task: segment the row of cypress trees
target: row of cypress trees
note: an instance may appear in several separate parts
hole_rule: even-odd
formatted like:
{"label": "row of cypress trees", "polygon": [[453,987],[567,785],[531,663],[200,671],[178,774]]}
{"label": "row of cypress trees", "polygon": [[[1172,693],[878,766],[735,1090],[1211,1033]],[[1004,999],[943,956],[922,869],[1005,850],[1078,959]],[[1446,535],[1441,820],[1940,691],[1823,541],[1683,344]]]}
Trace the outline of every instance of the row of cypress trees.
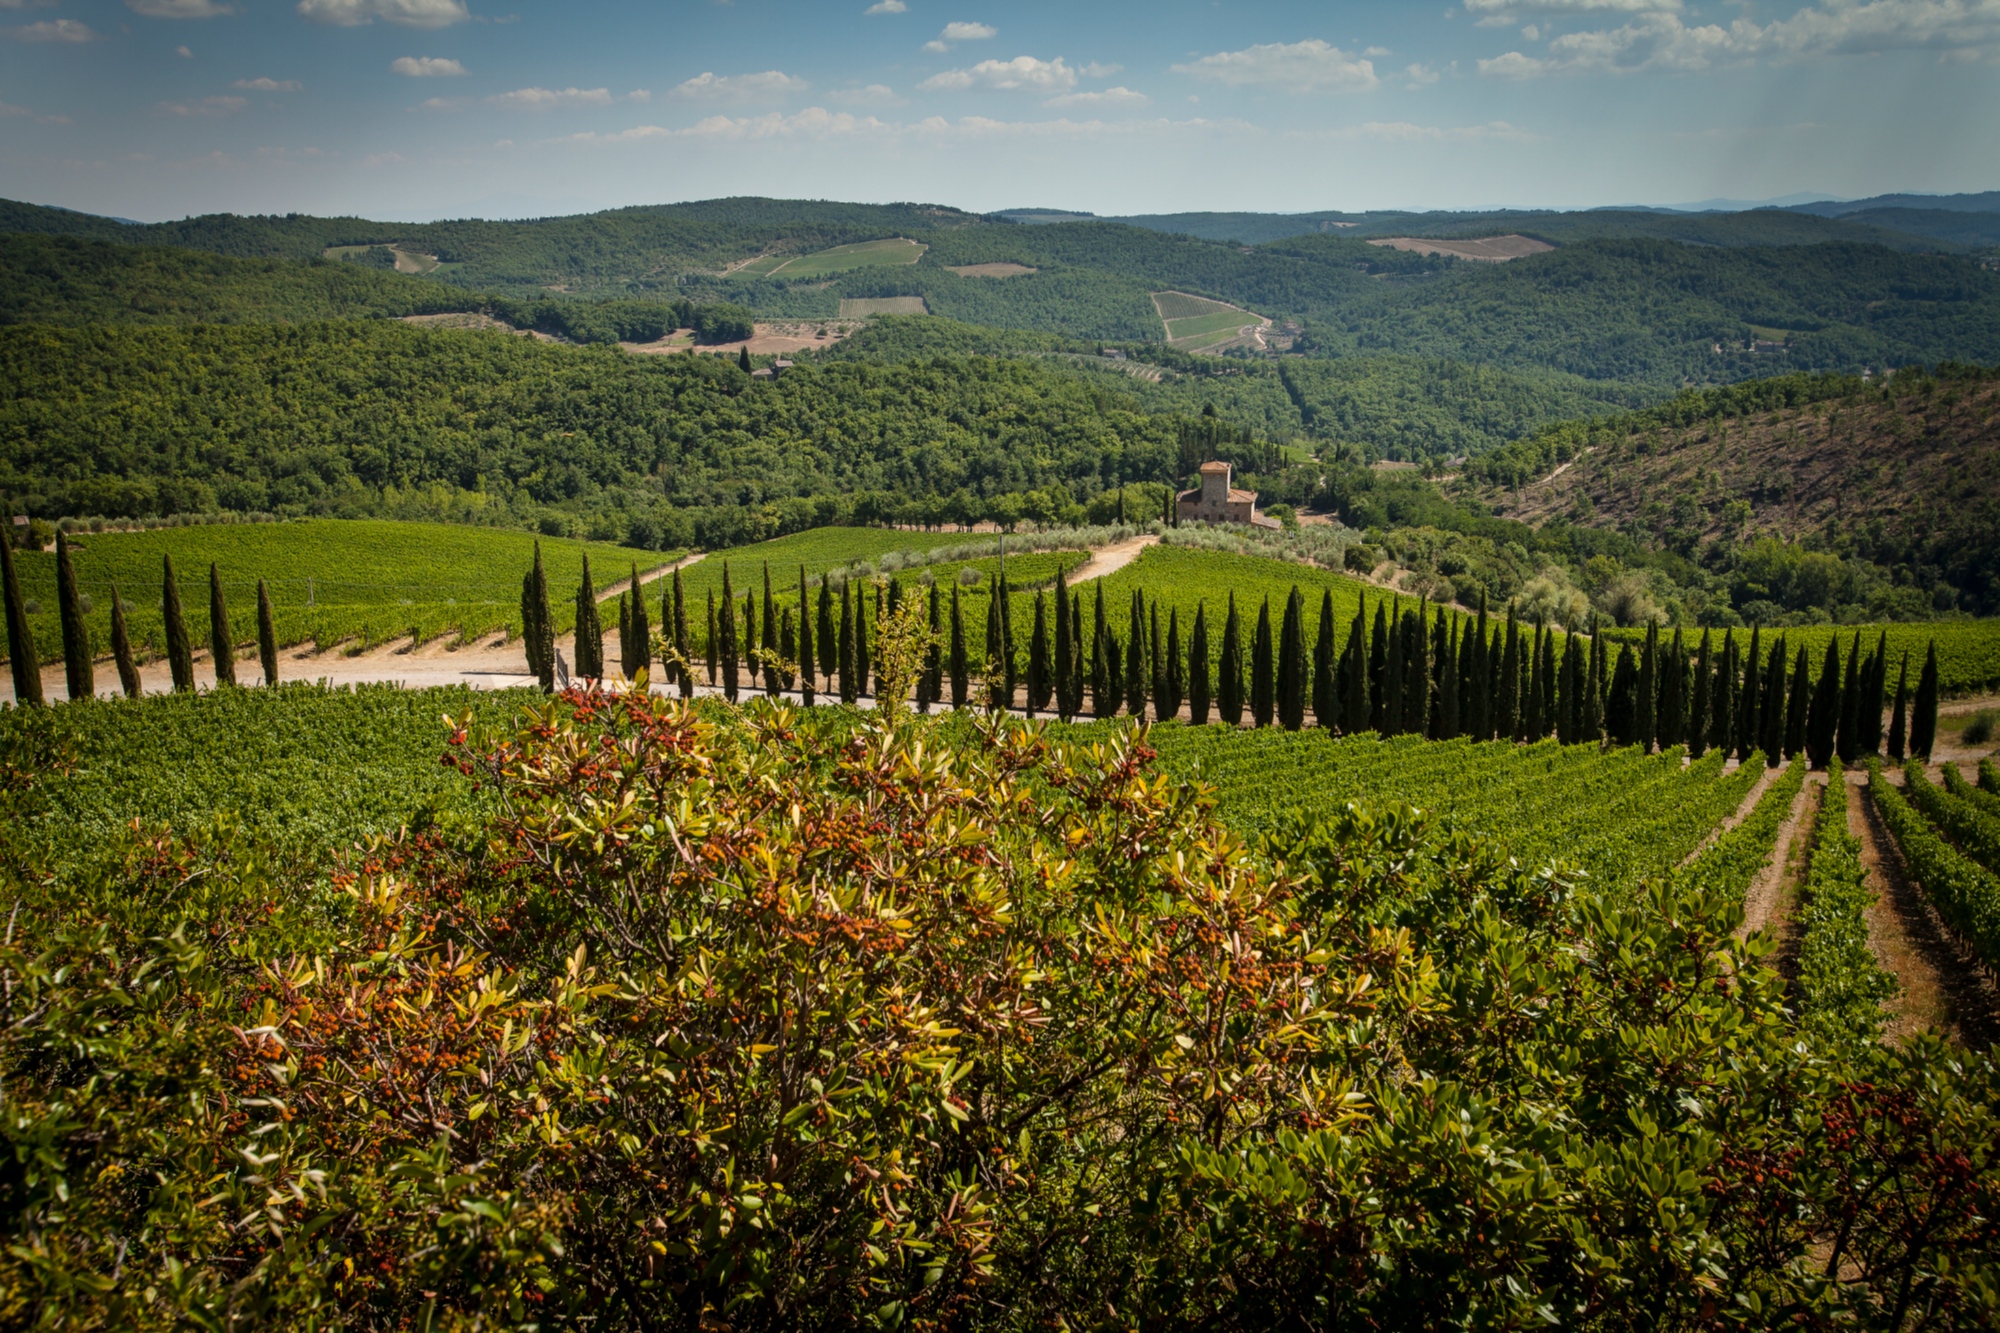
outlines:
{"label": "row of cypress trees", "polygon": [[[1667,643],[1653,626],[1641,645],[1621,644],[1614,662],[1604,636],[1566,636],[1508,615],[1504,624],[1378,600],[1371,621],[1365,600],[1339,645],[1330,589],[1323,591],[1316,635],[1307,635],[1304,597],[1295,585],[1275,618],[1267,597],[1248,633],[1232,594],[1215,653],[1204,604],[1184,637],[1177,614],[1134,590],[1119,634],[1098,583],[1089,618],[1059,569],[1052,596],[1037,591],[1023,677],[1004,572],[987,603],[982,706],[1075,716],[1178,715],[1185,705],[1192,720],[1301,729],[1308,720],[1333,731],[1528,740],[1553,735],[1568,744],[1601,739],[1621,745],[1764,753],[1774,766],[1803,751],[1820,767],[1836,754],[1849,765],[1866,753],[1929,755],[1936,734],[1937,664],[1932,644],[1912,699],[1907,654],[1900,665],[1887,737],[1881,723],[1887,688],[1886,634],[1864,655],[1858,631],[1845,659],[1832,641],[1816,678],[1803,647],[1791,667],[1782,635],[1764,662],[1759,628],[1745,655],[1732,635],[1690,649],[1678,628]],[[843,703],[870,694],[869,622],[894,613],[905,591],[900,582],[839,589],[799,573],[797,610],[774,595],[767,564],[761,588],[737,601],[726,561],[720,602],[709,594],[706,678],[735,701],[745,676],[771,694],[799,689],[811,703],[821,677]],[[953,584],[947,606],[937,585],[927,589],[933,646],[915,690],[918,707],[971,705],[974,689],[960,588]],[[636,566],[619,610],[621,668],[628,677],[650,662],[650,630]],[[667,678],[692,693],[685,600],[678,571],[661,599],[663,634],[672,648]],[[579,593],[579,664],[602,661],[588,564]]]}
{"label": "row of cypress trees", "polygon": [[[67,535],[58,531],[56,548],[59,622],[62,636],[66,694],[73,701],[95,696],[95,652]],[[5,617],[16,702],[38,707],[46,703],[32,628],[10,545],[0,542],[0,581],[4,581]],[[162,607],[168,663],[175,692],[191,692],[196,688],[192,644],[170,555],[163,555]],[[236,685],[236,645],[218,566],[211,562],[209,573],[210,646],[217,685]],[[143,690],[126,623],[124,602],[115,583],[111,586],[110,649],[123,694],[136,698]],[[260,578],[257,591],[258,653],[266,685],[276,685],[279,675],[277,635],[267,585]]]}

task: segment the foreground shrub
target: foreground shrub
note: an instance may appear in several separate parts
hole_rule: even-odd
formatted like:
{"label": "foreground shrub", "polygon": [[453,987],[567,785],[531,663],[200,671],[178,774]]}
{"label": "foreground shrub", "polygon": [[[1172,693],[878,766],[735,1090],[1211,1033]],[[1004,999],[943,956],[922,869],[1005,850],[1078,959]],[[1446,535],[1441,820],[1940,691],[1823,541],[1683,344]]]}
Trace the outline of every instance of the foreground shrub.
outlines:
{"label": "foreground shrub", "polygon": [[567,695],[490,739],[465,726],[447,757],[495,802],[484,838],[403,837],[334,875],[332,892],[274,880],[253,846],[135,834],[119,871],[78,890],[25,872],[0,965],[0,1090],[5,1090],[0,1322],[63,1326],[896,1327],[1695,1327],[1784,1323],[1973,1328],[1994,1315],[1994,1066],[1935,1046],[1830,1059],[1795,1041],[1759,944],[1736,945],[1728,897],[1660,885],[1608,899],[1561,869],[1522,870],[1497,850],[1398,811],[1291,820],[1254,848],[1217,827],[1201,794],[1152,773],[1142,731],[1087,749],[999,720],[950,745],[948,728],[754,704],[740,714],[631,695]]}

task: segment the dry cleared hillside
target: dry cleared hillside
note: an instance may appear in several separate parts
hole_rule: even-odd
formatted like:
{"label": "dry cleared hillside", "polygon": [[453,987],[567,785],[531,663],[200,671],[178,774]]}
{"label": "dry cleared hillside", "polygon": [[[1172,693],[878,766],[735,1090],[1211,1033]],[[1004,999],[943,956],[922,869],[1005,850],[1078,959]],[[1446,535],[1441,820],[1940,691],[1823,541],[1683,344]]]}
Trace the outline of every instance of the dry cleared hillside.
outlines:
{"label": "dry cleared hillside", "polygon": [[1594,446],[1566,465],[1520,487],[1483,486],[1477,496],[1501,515],[1537,524],[1557,520],[1651,536],[1688,552],[1712,542],[1747,542],[1766,536],[1819,543],[1889,563],[1918,563],[1946,570],[1961,587],[1991,584],[1993,534],[2000,529],[2000,375],[1962,377],[1898,376],[1889,388],[1871,387],[1797,408],[1704,420],[1682,427],[1652,427]]}

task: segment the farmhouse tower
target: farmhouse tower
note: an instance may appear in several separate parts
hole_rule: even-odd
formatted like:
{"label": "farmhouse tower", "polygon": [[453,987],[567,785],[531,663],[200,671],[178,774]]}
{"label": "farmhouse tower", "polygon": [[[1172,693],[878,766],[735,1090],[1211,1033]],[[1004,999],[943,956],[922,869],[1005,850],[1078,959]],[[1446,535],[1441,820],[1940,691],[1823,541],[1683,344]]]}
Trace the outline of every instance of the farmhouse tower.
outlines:
{"label": "farmhouse tower", "polygon": [[1234,488],[1231,484],[1232,465],[1222,461],[1209,461],[1199,468],[1201,484],[1198,489],[1182,492],[1177,497],[1177,512],[1180,520],[1211,523],[1231,523],[1276,529],[1282,526],[1277,521],[1256,513],[1257,493]]}

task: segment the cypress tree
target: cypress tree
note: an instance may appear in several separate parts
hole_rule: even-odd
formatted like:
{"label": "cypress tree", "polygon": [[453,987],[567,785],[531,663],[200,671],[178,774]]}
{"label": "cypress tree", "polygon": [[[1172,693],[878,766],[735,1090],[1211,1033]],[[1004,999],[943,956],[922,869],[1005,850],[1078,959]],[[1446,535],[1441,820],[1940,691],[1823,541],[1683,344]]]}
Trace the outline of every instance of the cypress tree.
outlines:
{"label": "cypress tree", "polygon": [[1400,719],[1400,697],[1396,699],[1393,714],[1389,694],[1389,666],[1390,640],[1388,615],[1384,603],[1378,601],[1369,642],[1368,671],[1368,729],[1382,736],[1390,735],[1393,721]]}
{"label": "cypress tree", "polygon": [[[192,657],[192,648],[185,622],[177,580],[172,567],[170,555],[163,555],[164,568],[162,606],[167,652],[175,692],[192,692],[196,687]],[[37,674],[35,699],[40,702],[39,678]]]}
{"label": "cypress tree", "polygon": [[1515,739],[1522,742],[1530,742],[1536,739],[1546,727],[1541,708],[1542,695],[1541,666],[1543,642],[1543,624],[1538,618],[1532,640],[1524,633],[1522,637],[1524,661],[1518,729]]}
{"label": "cypress tree", "polygon": [[600,680],[604,677],[603,633],[588,556],[583,559],[582,581],[577,596],[575,640],[576,673],[587,679]]}
{"label": "cypress tree", "polygon": [[948,667],[951,682],[953,710],[962,710],[967,706],[969,691],[969,670],[966,651],[966,639],[959,585],[953,583]]}
{"label": "cypress tree", "polygon": [[1165,717],[1177,717],[1186,696],[1185,660],[1182,654],[1177,614],[1177,609],[1171,609],[1165,651],[1164,694],[1156,706],[1156,712]]}
{"label": "cypress tree", "polygon": [[1687,736],[1687,657],[1681,628],[1676,627],[1671,645],[1662,660],[1663,670],[1660,698],[1660,741],[1662,750],[1685,744]]}
{"label": "cypress tree", "polygon": [[272,609],[265,580],[259,579],[257,597],[259,654],[266,687],[275,686],[279,680],[279,653]]}
{"label": "cypress tree", "polygon": [[540,639],[535,626],[534,576],[531,570],[523,576],[521,600],[522,643],[530,674],[540,676],[538,647]]}
{"label": "cypress tree", "polygon": [[1737,731],[1734,714],[1738,668],[1736,643],[1733,634],[1725,633],[1710,687],[1710,724],[1708,733],[1709,745],[1727,755],[1735,750]]}
{"label": "cypress tree", "polygon": [[1089,651],[1089,677],[1090,707],[1093,717],[1104,718],[1115,714],[1117,703],[1113,696],[1114,690],[1109,652],[1109,633],[1103,601],[1103,583],[1100,578],[1094,586],[1093,614]]}
{"label": "cypress tree", "polygon": [[1382,710],[1385,735],[1397,735],[1403,732],[1405,715],[1404,696],[1407,679],[1407,636],[1404,630],[1404,617],[1399,607],[1391,623],[1383,671],[1384,695]]}
{"label": "cypress tree", "polygon": [[844,643],[835,616],[830,581],[822,575],[817,599],[815,637],[818,655],[819,674],[828,683],[828,693],[834,693],[837,688],[834,678],[843,659]]}
{"label": "cypress tree", "polygon": [[56,541],[58,604],[68,698],[74,700],[94,697],[94,660],[87,623],[76,578],[67,534],[58,530]]}
{"label": "cypress tree", "polygon": [[710,688],[717,688],[720,683],[720,652],[721,638],[715,591],[711,589],[707,592],[706,621],[705,662],[707,681]]}
{"label": "cypress tree", "polygon": [[718,613],[720,618],[717,626],[723,690],[726,697],[733,705],[739,698],[740,646],[738,635],[737,616],[730,566],[725,561]]}
{"label": "cypress tree", "polygon": [[[796,661],[797,641],[799,623],[795,623],[794,614],[790,607],[783,607],[781,611],[781,626],[779,651],[783,659],[788,662]],[[786,689],[790,689],[794,684],[792,671],[786,670],[779,673],[780,684]]]}
{"label": "cypress tree", "polygon": [[[4,578],[5,615],[15,700],[19,706],[41,706],[45,703],[38,656],[13,554],[11,534],[0,534],[0,578]],[[165,605],[176,614],[168,620],[168,639],[171,647],[178,610],[178,594],[173,588],[171,561],[167,556]],[[181,686],[182,675],[176,658],[175,680],[177,689],[193,687],[191,665],[187,673],[188,686]]]}
{"label": "cypress tree", "polygon": [[1622,644],[1612,677],[1606,707],[1606,731],[1613,743],[1621,748],[1636,744],[1638,732],[1638,710],[1636,700],[1639,674],[1630,645]]}
{"label": "cypress tree", "polygon": [[1039,591],[1035,595],[1034,621],[1030,641],[1027,669],[1025,709],[1027,716],[1032,719],[1047,706],[1050,697],[1049,642],[1045,595]]}
{"label": "cypress tree", "polygon": [[762,621],[763,675],[767,696],[775,698],[780,693],[781,683],[777,664],[781,648],[776,604],[773,594],[768,561],[764,561],[762,569],[763,596],[762,601]]}
{"label": "cypress tree", "polygon": [[1609,669],[1608,645],[1593,616],[1588,678],[1585,689],[1581,737],[1586,742],[1602,744],[1605,734],[1605,719]]}
{"label": "cypress tree", "polygon": [[1555,731],[1557,726],[1557,710],[1559,703],[1554,628],[1549,626],[1541,636],[1541,659],[1537,669],[1539,693],[1538,714],[1539,727],[1534,739],[1543,739]]}
{"label": "cypress tree", "polygon": [[131,698],[139,698],[143,691],[142,682],[136,664],[127,629],[123,603],[116,584],[112,584],[110,592],[112,605],[110,621],[111,646],[117,671],[124,694]]}
{"label": "cypress tree", "polygon": [[1807,753],[1812,767],[1824,769],[1835,755],[1841,702],[1841,664],[1836,640],[1829,639],[1818,679],[1812,693],[1807,728]]}
{"label": "cypress tree", "polygon": [[1864,690],[1861,702],[1862,715],[1860,732],[1861,748],[1866,753],[1873,754],[1880,753],[1882,747],[1887,665],[1886,630],[1878,633],[1878,643],[1870,660],[1868,673],[1864,678]]}
{"label": "cypress tree", "polygon": [[1711,728],[1712,645],[1710,632],[1705,628],[1699,648],[1693,676],[1693,693],[1685,739],[1691,759],[1698,759],[1706,752]]}
{"label": "cypress tree", "polygon": [[618,594],[619,613],[618,626],[619,656],[621,674],[629,677],[631,673],[625,668],[632,656],[632,615],[630,599],[624,591]]}
{"label": "cypress tree", "polygon": [[1491,729],[1488,715],[1491,701],[1492,684],[1487,678],[1487,615],[1485,598],[1482,594],[1476,619],[1468,626],[1460,666],[1461,712],[1462,732],[1475,740],[1490,739]]}
{"label": "cypress tree", "polygon": [[1158,602],[1157,598],[1149,605],[1147,638],[1149,653],[1149,686],[1154,703],[1154,710],[1156,721],[1172,715],[1165,710],[1164,703],[1168,696],[1168,688],[1165,678],[1164,643],[1158,618]]}
{"label": "cypress tree", "polygon": [[1554,713],[1554,729],[1558,742],[1563,745],[1576,744],[1580,706],[1579,695],[1583,676],[1581,646],[1576,636],[1569,635],[1566,640],[1556,668],[1557,698]]}
{"label": "cypress tree", "polygon": [[854,590],[851,580],[843,582],[841,594],[841,616],[837,632],[837,692],[842,703],[851,705],[860,697],[861,687],[856,675],[856,635]]}
{"label": "cypress tree", "polygon": [[686,610],[686,601],[680,570],[677,566],[673,573],[671,593],[672,604],[669,622],[671,626],[672,640],[679,659],[673,670],[673,676],[683,699],[693,697],[695,683],[691,667],[691,641]]}
{"label": "cypress tree", "polygon": [[535,545],[533,565],[524,579],[522,607],[522,628],[523,646],[529,669],[545,693],[554,690],[554,659],[552,615],[548,604],[546,579],[538,541]]}
{"label": "cypress tree", "polygon": [[1888,737],[1888,757],[1899,764],[1904,760],[1906,751],[1906,713],[1908,705],[1907,671],[1908,665],[1908,654],[1906,650],[1902,658],[1893,707],[1893,714]]}
{"label": "cypress tree", "polygon": [[928,587],[927,606],[929,641],[925,660],[922,711],[926,713],[942,699],[944,672],[944,645],[945,639],[940,594],[934,579]]}
{"label": "cypress tree", "polygon": [[1809,735],[1808,731],[1811,683],[1808,650],[1802,645],[1798,651],[1788,693],[1786,716],[1785,757],[1791,758],[1801,753],[1808,753]]}
{"label": "cypress tree", "polygon": [[1071,622],[1069,600],[1064,572],[1060,562],[1057,568],[1054,591],[1055,616],[1053,661],[1054,691],[1057,713],[1066,722],[1077,713],[1077,702],[1071,695],[1069,685],[1069,663],[1074,628]]}
{"label": "cypress tree", "polygon": [[1658,737],[1658,713],[1657,708],[1660,668],[1657,624],[1649,624],[1639,663],[1635,715],[1635,742],[1648,753]]}
{"label": "cypress tree", "polygon": [[[1867,668],[1861,658],[1858,630],[1854,636],[1838,700],[1834,750],[1844,766],[1851,765],[1857,760],[1861,750],[1860,742],[1862,675]],[[1834,658],[1838,662],[1837,650]]]}
{"label": "cypress tree", "polygon": [[1004,695],[1004,648],[1002,642],[1001,597],[998,583],[989,597],[986,629],[985,656],[987,680],[987,707],[989,711],[999,711],[1006,707],[1009,701]]}
{"label": "cypress tree", "polygon": [[1312,679],[1311,704],[1316,725],[1330,732],[1339,729],[1339,685],[1336,662],[1334,612],[1330,587],[1324,589],[1312,658]]}
{"label": "cypress tree", "polygon": [[816,701],[816,669],[817,663],[813,606],[808,580],[802,563],[799,575],[799,594],[797,616],[797,655],[795,659],[799,668],[799,687],[802,706],[812,707]]}
{"label": "cypress tree", "polygon": [[1910,753],[1928,763],[1935,744],[1939,688],[1939,682],[1934,639],[1927,648],[1926,659],[1916,692],[1910,727]]}
{"label": "cypress tree", "polygon": [[1747,760],[1752,750],[1761,748],[1766,729],[1762,693],[1765,687],[1761,677],[1760,626],[1754,626],[1745,666],[1735,721],[1737,729],[1735,745],[1739,762]]}
{"label": "cypress tree", "polygon": [[1287,730],[1297,731],[1303,728],[1305,709],[1306,664],[1302,607],[1302,597],[1295,584],[1288,595],[1280,630],[1276,668],[1276,710],[1279,724]]}
{"label": "cypress tree", "polygon": [[1015,635],[1012,627],[1011,606],[1011,586],[1003,570],[997,582],[997,594],[1000,598],[1002,692],[1005,707],[1012,708],[1019,681]]}
{"label": "cypress tree", "polygon": [[1358,605],[1345,650],[1346,674],[1340,720],[1340,726],[1344,734],[1357,734],[1369,728],[1371,715],[1368,667],[1370,659],[1365,598]]}
{"label": "cypress tree", "polygon": [[[871,695],[870,678],[876,655],[871,650],[871,644],[868,611],[869,592],[865,588],[855,597],[855,624],[854,641],[856,688],[862,696]],[[878,629],[881,623],[880,589],[876,589],[877,601],[875,623]]]}
{"label": "cypress tree", "polygon": [[1759,727],[1753,738],[1752,749],[1761,750],[1770,766],[1781,764],[1785,759],[1787,706],[1785,683],[1787,658],[1784,639],[1782,634],[1766,659],[1757,707]]}
{"label": "cypress tree", "polygon": [[1516,740],[1520,732],[1521,670],[1521,653],[1518,622],[1515,608],[1510,605],[1504,635],[1496,705],[1493,718],[1495,733],[1502,740]]}
{"label": "cypress tree", "polygon": [[628,678],[635,679],[640,670],[650,668],[652,660],[652,629],[646,607],[643,587],[637,567],[634,561],[631,576],[631,607],[630,624],[632,646],[629,657],[621,662],[621,667]]}
{"label": "cypress tree", "polygon": [[[1462,734],[1459,662],[1462,656],[1462,636],[1454,636],[1453,628],[1441,608],[1438,614],[1438,701],[1432,734],[1441,739],[1449,739]],[[1471,627],[1465,626],[1464,632],[1469,635]]]}
{"label": "cypress tree", "polygon": [[1486,716],[1489,738],[1511,739],[1502,698],[1506,635],[1496,628],[1486,649],[1486,662],[1483,670],[1488,689]]}
{"label": "cypress tree", "polygon": [[1225,624],[1218,670],[1217,710],[1222,723],[1233,728],[1241,725],[1244,705],[1243,670],[1240,623],[1234,595],[1232,591]]}
{"label": "cypress tree", "polygon": [[1428,735],[1431,678],[1428,628],[1423,610],[1419,610],[1404,615],[1405,639],[1405,671],[1403,732],[1421,737]]}
{"label": "cypress tree", "polygon": [[1267,595],[1262,601],[1252,651],[1250,690],[1250,703],[1253,725],[1260,728],[1271,726],[1275,715],[1274,645]]}
{"label": "cypress tree", "polygon": [[1071,656],[1066,671],[1073,712],[1081,713],[1083,706],[1085,679],[1085,646],[1083,640],[1083,621],[1080,593],[1071,592],[1070,597],[1070,622],[1072,629]]}
{"label": "cypress tree", "polygon": [[756,593],[752,590],[745,593],[742,608],[742,616],[739,634],[743,663],[747,676],[746,686],[750,692],[756,691],[759,675],[760,640]]}
{"label": "cypress tree", "polygon": [[1205,619],[1205,602],[1198,602],[1196,617],[1190,633],[1188,660],[1188,694],[1191,724],[1204,725],[1208,722],[1212,695],[1208,635]]}
{"label": "cypress tree", "polygon": [[1132,716],[1144,718],[1147,700],[1147,674],[1149,659],[1146,640],[1146,626],[1142,593],[1135,589],[1130,603],[1125,654],[1124,690],[1125,706]]}
{"label": "cypress tree", "polygon": [[234,665],[234,636],[230,625],[218,567],[212,561],[210,572],[210,594],[211,648],[216,686],[236,685]]}

